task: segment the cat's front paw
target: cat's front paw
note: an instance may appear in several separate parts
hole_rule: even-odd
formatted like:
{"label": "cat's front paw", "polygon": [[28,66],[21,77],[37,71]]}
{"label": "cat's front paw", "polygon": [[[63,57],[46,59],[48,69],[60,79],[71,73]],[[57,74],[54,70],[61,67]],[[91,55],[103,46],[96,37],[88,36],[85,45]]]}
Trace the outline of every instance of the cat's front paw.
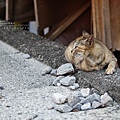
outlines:
{"label": "cat's front paw", "polygon": [[115,68],[113,67],[108,67],[106,70],[106,74],[113,74],[115,72]]}

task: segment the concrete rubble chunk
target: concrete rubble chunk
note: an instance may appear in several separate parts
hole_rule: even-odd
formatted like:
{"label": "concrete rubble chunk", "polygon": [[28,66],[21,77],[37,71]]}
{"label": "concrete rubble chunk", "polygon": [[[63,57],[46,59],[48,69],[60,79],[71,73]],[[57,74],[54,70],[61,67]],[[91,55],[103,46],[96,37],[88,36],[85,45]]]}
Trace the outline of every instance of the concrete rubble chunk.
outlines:
{"label": "concrete rubble chunk", "polygon": [[84,104],[89,102],[93,103],[91,102],[96,101],[100,102],[100,96],[95,93],[90,95],[84,99],[79,102],[82,104]]}
{"label": "concrete rubble chunk", "polygon": [[57,83],[57,86],[61,86],[61,83]]}
{"label": "concrete rubble chunk", "polygon": [[90,88],[82,88],[80,91],[82,96],[85,97],[89,96],[90,94]]}
{"label": "concrete rubble chunk", "polygon": [[80,100],[78,94],[79,94],[78,91],[75,91],[73,92],[69,95],[67,99],[68,101],[68,105],[70,105],[72,107],[79,102],[80,102]]}
{"label": "concrete rubble chunk", "polygon": [[113,105],[113,100],[109,95],[107,92],[102,95],[101,96],[101,102],[103,106],[109,106]]}
{"label": "concrete rubble chunk", "polygon": [[76,87],[74,86],[69,86],[69,89],[74,90],[76,90]]}
{"label": "concrete rubble chunk", "polygon": [[67,86],[71,86],[75,83],[76,79],[76,77],[72,76],[66,76],[66,77],[61,79],[60,82],[61,84]]}
{"label": "concrete rubble chunk", "polygon": [[95,93],[94,92],[95,101],[101,102],[101,96],[99,94]]}
{"label": "concrete rubble chunk", "polygon": [[79,102],[73,106],[73,110],[75,110],[75,109],[79,111],[81,110],[81,108],[82,104]]}
{"label": "concrete rubble chunk", "polygon": [[57,69],[57,75],[63,75],[67,74],[74,73],[74,69],[72,64],[71,63],[67,63],[62,65]]}
{"label": "concrete rubble chunk", "polygon": [[22,55],[24,59],[29,59],[31,56],[28,54],[24,54]]}
{"label": "concrete rubble chunk", "polygon": [[57,76],[57,69],[51,69],[53,70],[49,73],[52,74],[50,75]]}
{"label": "concrete rubble chunk", "polygon": [[81,106],[81,110],[87,110],[92,109],[91,104],[90,102],[86,103],[85,104]]}
{"label": "concrete rubble chunk", "polygon": [[65,78],[65,76],[58,76],[53,82],[52,84],[55,86],[58,86],[56,85],[61,82],[59,81],[63,78]]}
{"label": "concrete rubble chunk", "polygon": [[49,74],[52,70],[53,69],[49,66],[48,66],[43,70],[42,75]]}
{"label": "concrete rubble chunk", "polygon": [[97,101],[93,101],[92,106],[93,109],[95,109],[101,106],[102,104],[101,103]]}
{"label": "concrete rubble chunk", "polygon": [[60,104],[62,104],[66,102],[67,97],[66,96],[59,93],[53,93],[53,96],[52,96],[55,103]]}
{"label": "concrete rubble chunk", "polygon": [[66,104],[58,105],[55,106],[55,110],[56,110],[62,113],[66,113],[71,111],[72,110],[72,106],[71,108],[66,102]]}
{"label": "concrete rubble chunk", "polygon": [[75,90],[79,88],[79,84],[78,83],[74,83],[73,86],[69,86],[69,87],[71,90]]}

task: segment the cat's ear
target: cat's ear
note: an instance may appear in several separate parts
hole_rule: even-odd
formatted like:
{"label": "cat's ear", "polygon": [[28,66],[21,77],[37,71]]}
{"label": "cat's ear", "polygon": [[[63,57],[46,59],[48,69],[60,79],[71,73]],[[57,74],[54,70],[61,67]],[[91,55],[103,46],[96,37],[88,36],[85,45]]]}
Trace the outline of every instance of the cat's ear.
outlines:
{"label": "cat's ear", "polygon": [[83,30],[82,33],[83,38],[85,36],[90,35],[87,31]]}

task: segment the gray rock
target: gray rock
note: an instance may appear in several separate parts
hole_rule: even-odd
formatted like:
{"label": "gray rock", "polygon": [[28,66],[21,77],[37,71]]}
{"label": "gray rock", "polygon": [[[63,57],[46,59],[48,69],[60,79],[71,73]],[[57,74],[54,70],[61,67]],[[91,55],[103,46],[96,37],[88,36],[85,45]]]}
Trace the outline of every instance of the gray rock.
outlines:
{"label": "gray rock", "polygon": [[101,102],[101,96],[99,94],[95,93],[94,92],[95,101]]}
{"label": "gray rock", "polygon": [[82,104],[84,104],[89,102],[93,103],[91,102],[96,101],[100,102],[101,100],[99,95],[95,93],[90,95],[84,99],[79,102]]}
{"label": "gray rock", "polygon": [[80,91],[82,96],[85,97],[89,96],[90,92],[90,88],[82,88]]}
{"label": "gray rock", "polygon": [[56,110],[62,113],[66,113],[71,111],[72,110],[72,106],[71,108],[66,102],[66,104],[58,105],[55,106],[55,110]]}
{"label": "gray rock", "polygon": [[90,101],[89,103],[85,103],[85,104],[81,106],[81,110],[87,110],[92,109]]}
{"label": "gray rock", "polygon": [[76,80],[76,77],[72,76],[66,76],[66,77],[61,79],[60,82],[61,84],[66,86],[70,86],[74,84]]}
{"label": "gray rock", "polygon": [[113,100],[109,95],[107,92],[103,95],[101,95],[101,102],[103,106],[112,106],[113,104]]}
{"label": "gray rock", "polygon": [[66,96],[59,93],[53,93],[53,96],[52,97],[55,103],[60,104],[66,103],[65,102],[67,98]]}
{"label": "gray rock", "polygon": [[43,70],[42,75],[49,74],[52,70],[53,69],[49,66],[48,66]]}
{"label": "gray rock", "polygon": [[74,69],[71,63],[67,63],[62,65],[57,69],[57,75],[63,75],[71,73],[74,73]]}
{"label": "gray rock", "polygon": [[59,81],[63,78],[65,78],[65,76],[59,76],[53,81],[53,85],[56,86],[58,85],[56,84],[61,82]]}
{"label": "gray rock", "polygon": [[49,104],[51,105],[48,105],[47,109],[48,107],[48,110],[50,110],[54,109],[55,105],[53,104]]}
{"label": "gray rock", "polygon": [[61,86],[61,83],[57,83],[57,86]]}
{"label": "gray rock", "polygon": [[79,102],[80,102],[80,100],[78,94],[79,94],[78,91],[75,91],[73,92],[68,96],[67,101],[68,99],[68,104],[72,107]]}
{"label": "gray rock", "polygon": [[79,84],[78,83],[74,83],[73,86],[69,86],[69,87],[71,90],[75,90],[79,88]]}
{"label": "gray rock", "polygon": [[77,110],[80,111],[81,109],[82,104],[79,102],[73,106],[73,110]]}
{"label": "gray rock", "polygon": [[52,75],[57,76],[57,69],[51,69],[53,70],[49,73]]}
{"label": "gray rock", "polygon": [[101,106],[102,104],[101,103],[97,101],[93,101],[92,106],[93,109],[95,109]]}
{"label": "gray rock", "polygon": [[68,87],[72,90],[76,90],[76,87],[74,86],[70,86]]}
{"label": "gray rock", "polygon": [[28,54],[23,54],[23,58],[25,59],[29,59],[31,56]]}

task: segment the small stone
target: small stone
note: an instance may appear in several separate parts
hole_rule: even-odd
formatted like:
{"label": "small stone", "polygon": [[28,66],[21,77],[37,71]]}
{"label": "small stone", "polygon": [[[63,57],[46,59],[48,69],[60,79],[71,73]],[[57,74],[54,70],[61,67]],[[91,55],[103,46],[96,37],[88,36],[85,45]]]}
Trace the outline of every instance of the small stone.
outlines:
{"label": "small stone", "polygon": [[61,86],[61,83],[57,83],[57,86]]}
{"label": "small stone", "polygon": [[57,76],[57,69],[51,69],[53,70],[49,73],[52,74],[50,75]]}
{"label": "small stone", "polygon": [[61,84],[67,86],[71,86],[75,83],[76,79],[76,77],[72,76],[66,76],[66,77],[61,79],[60,82]]}
{"label": "small stone", "polygon": [[103,95],[101,95],[101,102],[103,106],[112,106],[113,104],[113,100],[109,95],[107,92]]}
{"label": "small stone", "polygon": [[54,105],[52,104],[51,103],[48,107],[48,110],[50,110],[54,109]]}
{"label": "small stone", "polygon": [[67,99],[68,101],[68,105],[70,105],[72,107],[79,102],[80,102],[80,100],[78,94],[79,94],[78,91],[75,91],[73,92],[69,95]]}
{"label": "small stone", "polygon": [[91,102],[96,101],[100,102],[101,100],[100,95],[99,95],[95,93],[90,95],[84,99],[79,102],[82,104],[84,104],[89,102],[93,103]]}
{"label": "small stone", "polygon": [[37,118],[39,116],[36,114],[34,115],[30,115],[30,117],[28,116],[29,117],[25,119],[27,120],[33,120]]}
{"label": "small stone", "polygon": [[75,90],[79,88],[79,84],[78,83],[74,83],[73,86],[69,86],[69,87],[71,90]]}
{"label": "small stone", "polygon": [[62,65],[57,69],[57,75],[63,75],[71,73],[74,73],[74,69],[72,64],[71,63],[67,63]]}
{"label": "small stone", "polygon": [[55,86],[57,86],[57,83],[60,83],[60,80],[63,78],[65,78],[65,76],[58,76],[53,82],[52,84]]}
{"label": "small stone", "polygon": [[101,102],[101,96],[96,93],[94,93],[95,102],[96,101]]}
{"label": "small stone", "polygon": [[87,110],[92,109],[90,101],[89,103],[87,103],[81,106],[81,110]]}
{"label": "small stone", "polygon": [[90,92],[90,88],[84,88],[80,90],[81,93],[83,97],[85,97],[89,96]]}
{"label": "small stone", "polygon": [[67,97],[66,96],[59,93],[53,93],[53,98],[54,102],[58,104],[62,104],[66,102]]}
{"label": "small stone", "polygon": [[73,109],[67,104],[63,104],[61,105],[57,105],[55,108],[56,110],[62,113],[66,113],[71,111]]}
{"label": "small stone", "polygon": [[31,56],[28,54],[23,54],[23,58],[25,59],[29,59]]}
{"label": "small stone", "polygon": [[52,70],[53,69],[49,66],[48,66],[43,70],[42,75],[49,74]]}
{"label": "small stone", "polygon": [[93,109],[95,109],[101,106],[101,103],[96,101],[93,101],[92,106]]}
{"label": "small stone", "polygon": [[70,86],[68,87],[72,90],[76,90],[75,86]]}
{"label": "small stone", "polygon": [[77,110],[80,111],[81,109],[82,104],[79,102],[73,106],[73,110]]}

